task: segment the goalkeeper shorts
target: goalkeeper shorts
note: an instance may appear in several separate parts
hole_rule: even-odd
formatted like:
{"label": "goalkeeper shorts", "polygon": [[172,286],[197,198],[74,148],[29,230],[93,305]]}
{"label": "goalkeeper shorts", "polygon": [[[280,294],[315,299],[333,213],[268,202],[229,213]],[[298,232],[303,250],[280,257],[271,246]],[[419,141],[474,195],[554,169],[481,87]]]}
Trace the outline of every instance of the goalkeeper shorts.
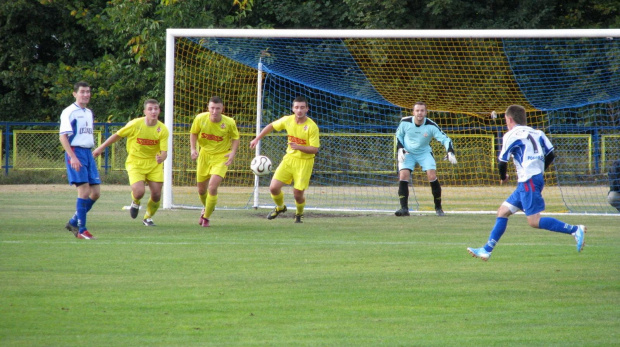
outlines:
{"label": "goalkeeper shorts", "polygon": [[399,171],[404,169],[408,169],[412,171],[415,169],[416,164],[420,165],[423,171],[432,170],[436,170],[436,163],[434,158],[432,152],[421,154],[417,154],[407,153],[405,156],[405,160],[401,163],[399,163]]}

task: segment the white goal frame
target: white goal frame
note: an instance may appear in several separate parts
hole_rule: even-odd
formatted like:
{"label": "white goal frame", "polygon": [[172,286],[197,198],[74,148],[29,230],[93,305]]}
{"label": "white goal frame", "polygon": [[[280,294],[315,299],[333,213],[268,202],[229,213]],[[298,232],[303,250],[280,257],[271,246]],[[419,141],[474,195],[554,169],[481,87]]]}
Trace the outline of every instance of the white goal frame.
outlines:
{"label": "white goal frame", "polygon": [[[494,29],[480,30],[356,30],[352,29],[342,30],[288,29],[190,29],[172,28],[167,30],[166,41],[166,66],[164,110],[165,114],[165,123],[168,129],[173,129],[174,101],[174,88],[175,40],[179,37],[216,37],[271,38],[568,38],[593,37],[615,39],[620,38],[620,29],[549,29],[537,30],[533,29],[521,30],[498,30]],[[173,134],[171,130],[169,137],[168,148],[168,157],[164,164],[163,203],[161,208],[168,209],[173,207],[172,179],[173,165]],[[257,134],[260,130],[261,104],[260,87],[257,97]]]}

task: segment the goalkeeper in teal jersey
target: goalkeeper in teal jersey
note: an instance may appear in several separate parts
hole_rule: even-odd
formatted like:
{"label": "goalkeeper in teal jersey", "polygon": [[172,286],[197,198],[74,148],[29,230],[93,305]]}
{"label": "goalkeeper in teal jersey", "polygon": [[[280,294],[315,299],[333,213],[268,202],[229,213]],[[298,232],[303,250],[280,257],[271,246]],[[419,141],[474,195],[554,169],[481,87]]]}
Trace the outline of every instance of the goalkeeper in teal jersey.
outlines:
{"label": "goalkeeper in teal jersey", "polygon": [[433,138],[440,142],[445,147],[447,154],[445,159],[449,160],[452,165],[457,163],[454,151],[452,141],[439,127],[436,123],[426,117],[427,111],[425,102],[418,102],[414,104],[412,116],[403,118],[400,123],[396,132],[398,159],[399,181],[399,197],[401,208],[395,212],[395,216],[410,216],[408,204],[409,192],[408,185],[411,177],[411,173],[415,168],[416,164],[420,165],[421,169],[426,172],[434,199],[435,211],[438,216],[444,216],[441,199],[441,187],[436,174],[436,164],[432,150],[429,144]]}

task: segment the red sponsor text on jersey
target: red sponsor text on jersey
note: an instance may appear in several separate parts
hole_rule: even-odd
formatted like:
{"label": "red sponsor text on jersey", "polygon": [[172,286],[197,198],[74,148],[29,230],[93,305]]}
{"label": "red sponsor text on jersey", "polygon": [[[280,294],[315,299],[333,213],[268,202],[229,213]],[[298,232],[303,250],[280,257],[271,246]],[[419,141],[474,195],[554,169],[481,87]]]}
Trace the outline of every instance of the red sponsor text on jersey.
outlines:
{"label": "red sponsor text on jersey", "polygon": [[148,146],[153,145],[157,145],[159,144],[159,140],[145,139],[141,138],[137,138],[136,141],[138,144],[142,145],[146,145]]}
{"label": "red sponsor text on jersey", "polygon": [[201,137],[210,140],[220,142],[224,140],[224,138],[220,136],[213,135],[211,134],[201,133]]}
{"label": "red sponsor text on jersey", "polygon": [[306,143],[307,143],[305,139],[301,139],[290,135],[288,137],[288,142],[296,143],[297,144],[302,145],[306,145]]}

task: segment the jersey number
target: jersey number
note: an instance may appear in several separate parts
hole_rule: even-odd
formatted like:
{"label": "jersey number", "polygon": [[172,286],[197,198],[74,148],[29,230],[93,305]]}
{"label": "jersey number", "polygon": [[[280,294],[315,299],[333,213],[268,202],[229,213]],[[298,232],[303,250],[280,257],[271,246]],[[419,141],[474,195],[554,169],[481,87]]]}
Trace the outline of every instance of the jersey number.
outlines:
{"label": "jersey number", "polygon": [[529,135],[528,133],[528,138],[530,141],[533,147],[534,151],[535,154],[539,152],[537,144],[535,140],[530,133]]}

